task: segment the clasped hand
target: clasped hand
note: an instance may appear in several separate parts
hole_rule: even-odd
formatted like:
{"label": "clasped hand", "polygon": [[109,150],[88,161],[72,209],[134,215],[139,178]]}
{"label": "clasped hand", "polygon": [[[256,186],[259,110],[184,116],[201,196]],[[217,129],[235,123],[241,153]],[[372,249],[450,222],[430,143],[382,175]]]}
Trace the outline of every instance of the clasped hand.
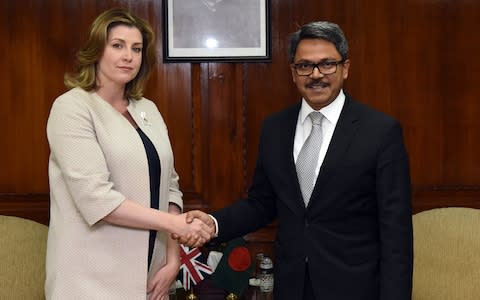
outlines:
{"label": "clasped hand", "polygon": [[215,233],[215,223],[211,217],[207,214],[203,212],[198,210],[194,210],[180,215],[181,221],[176,231],[172,233],[172,238],[176,240],[181,244],[191,247],[198,247],[202,246],[212,238],[214,237]]}

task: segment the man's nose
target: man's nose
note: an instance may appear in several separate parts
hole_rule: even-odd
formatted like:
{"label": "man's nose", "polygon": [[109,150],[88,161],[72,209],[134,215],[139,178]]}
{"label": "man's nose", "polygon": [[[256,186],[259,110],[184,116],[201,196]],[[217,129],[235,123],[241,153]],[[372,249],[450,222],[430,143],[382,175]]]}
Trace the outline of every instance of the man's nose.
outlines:
{"label": "man's nose", "polygon": [[311,74],[310,73],[310,77],[315,78],[317,78],[325,76],[320,70],[318,65],[315,65],[313,68],[313,70]]}

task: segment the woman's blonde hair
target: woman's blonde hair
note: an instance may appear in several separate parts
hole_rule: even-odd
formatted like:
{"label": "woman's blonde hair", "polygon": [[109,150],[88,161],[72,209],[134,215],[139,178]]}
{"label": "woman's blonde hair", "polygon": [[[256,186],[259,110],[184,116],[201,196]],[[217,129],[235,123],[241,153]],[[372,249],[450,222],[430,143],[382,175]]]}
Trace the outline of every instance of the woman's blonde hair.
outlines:
{"label": "woman's blonde hair", "polygon": [[151,27],[146,21],[132,14],[127,10],[119,8],[115,8],[106,11],[99,15],[91,25],[87,42],[83,48],[77,52],[77,69],[75,73],[66,73],[64,77],[64,84],[69,88],[79,87],[85,90],[90,91],[97,88],[96,79],[96,66],[103,53],[107,40],[109,31],[114,27],[118,25],[124,25],[137,28],[141,33],[143,41],[142,54],[142,60],[139,72],[135,78],[126,84],[125,91],[126,98],[140,99],[143,95],[143,90],[153,68],[156,62],[155,36]]}

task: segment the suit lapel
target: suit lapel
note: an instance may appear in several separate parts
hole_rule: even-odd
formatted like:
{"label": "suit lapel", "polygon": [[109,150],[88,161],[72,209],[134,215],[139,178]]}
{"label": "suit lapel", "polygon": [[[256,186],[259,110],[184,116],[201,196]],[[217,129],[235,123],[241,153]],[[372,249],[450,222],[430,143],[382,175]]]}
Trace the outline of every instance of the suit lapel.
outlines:
{"label": "suit lapel", "polygon": [[280,164],[281,168],[282,168],[278,175],[282,178],[280,184],[285,187],[284,192],[284,197],[286,204],[294,212],[298,214],[303,214],[305,209],[304,204],[299,185],[293,154],[294,141],[299,111],[301,107],[301,103],[292,107],[285,115],[281,123],[281,126],[279,131],[280,147],[278,147],[278,151],[280,151],[280,161],[286,162]]}
{"label": "suit lapel", "polygon": [[[359,121],[358,115],[355,109],[355,102],[347,95],[345,103],[335,129],[317,179],[311,198],[314,199],[320,195],[322,189],[334,173],[338,165],[344,156],[358,127]],[[309,201],[309,207],[314,201]]]}

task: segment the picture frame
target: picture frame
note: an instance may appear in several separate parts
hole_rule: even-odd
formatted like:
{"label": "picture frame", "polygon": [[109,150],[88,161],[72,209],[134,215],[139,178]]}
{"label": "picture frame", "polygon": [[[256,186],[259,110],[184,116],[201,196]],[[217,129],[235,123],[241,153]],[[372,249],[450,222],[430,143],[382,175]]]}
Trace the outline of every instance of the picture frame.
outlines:
{"label": "picture frame", "polygon": [[212,61],[235,62],[271,62],[270,11],[270,0],[163,0],[163,16],[164,20],[163,33],[163,62],[205,62]]}

